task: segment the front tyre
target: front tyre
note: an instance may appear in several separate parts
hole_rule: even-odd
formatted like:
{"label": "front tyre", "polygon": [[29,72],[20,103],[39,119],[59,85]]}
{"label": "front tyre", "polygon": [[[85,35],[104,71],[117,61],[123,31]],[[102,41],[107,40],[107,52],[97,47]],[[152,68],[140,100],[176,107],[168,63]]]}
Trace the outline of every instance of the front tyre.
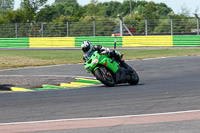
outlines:
{"label": "front tyre", "polygon": [[97,79],[103,83],[105,85],[109,87],[111,87],[115,85],[115,82],[114,77],[112,73],[108,68],[100,66],[99,68],[94,71],[94,73]]}
{"label": "front tyre", "polygon": [[132,85],[134,85],[138,84],[139,80],[139,76],[138,75],[134,69],[132,69],[131,78],[129,82],[128,83]]}

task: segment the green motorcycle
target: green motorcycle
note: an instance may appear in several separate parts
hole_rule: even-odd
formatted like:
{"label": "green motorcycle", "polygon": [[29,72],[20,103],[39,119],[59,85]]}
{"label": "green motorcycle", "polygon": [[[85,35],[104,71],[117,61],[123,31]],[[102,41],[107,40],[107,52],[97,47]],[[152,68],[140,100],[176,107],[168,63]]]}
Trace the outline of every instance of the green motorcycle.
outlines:
{"label": "green motorcycle", "polygon": [[87,57],[86,62],[84,65],[85,70],[95,76],[97,80],[101,81],[103,84],[110,87],[116,85],[114,84],[127,83],[134,85],[138,84],[139,80],[139,77],[135,70],[131,68],[132,69],[131,72],[128,72],[126,68],[121,65],[120,66],[120,62],[114,59],[109,58],[109,56],[107,55],[103,55],[98,51],[89,51],[86,56]]}

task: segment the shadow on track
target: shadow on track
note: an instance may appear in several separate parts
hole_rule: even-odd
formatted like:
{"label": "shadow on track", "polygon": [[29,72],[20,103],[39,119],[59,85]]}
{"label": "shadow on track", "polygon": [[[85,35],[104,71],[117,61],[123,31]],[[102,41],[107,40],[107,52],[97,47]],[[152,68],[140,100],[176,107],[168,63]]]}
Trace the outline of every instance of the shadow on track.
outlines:
{"label": "shadow on track", "polygon": [[[131,85],[127,83],[123,84],[116,84],[116,85],[112,87],[107,87],[110,88],[120,87],[131,86],[137,86],[146,85],[144,83],[140,83],[136,85]],[[102,84],[103,85],[98,86],[101,87],[106,87],[106,86]]]}

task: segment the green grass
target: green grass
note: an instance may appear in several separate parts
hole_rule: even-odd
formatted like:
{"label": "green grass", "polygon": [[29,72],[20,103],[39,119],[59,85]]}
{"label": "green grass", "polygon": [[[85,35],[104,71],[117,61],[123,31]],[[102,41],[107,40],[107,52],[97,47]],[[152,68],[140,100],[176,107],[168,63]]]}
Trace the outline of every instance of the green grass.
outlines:
{"label": "green grass", "polygon": [[[0,69],[15,68],[33,66],[57,65],[60,64],[70,64],[83,63],[82,57],[84,53],[80,50],[1,50],[0,53]],[[200,55],[200,49],[160,49],[156,50],[119,50],[119,52],[124,53],[125,53],[124,58],[126,60],[131,60],[149,58],[162,57],[175,56],[196,55]]]}

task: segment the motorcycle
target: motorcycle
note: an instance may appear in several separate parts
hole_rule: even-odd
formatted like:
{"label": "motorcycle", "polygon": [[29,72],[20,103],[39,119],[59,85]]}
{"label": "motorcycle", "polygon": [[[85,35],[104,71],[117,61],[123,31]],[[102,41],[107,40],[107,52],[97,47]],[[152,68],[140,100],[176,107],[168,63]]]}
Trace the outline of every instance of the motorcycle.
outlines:
{"label": "motorcycle", "polygon": [[132,68],[131,72],[126,70],[128,69],[126,68],[120,64],[121,63],[113,58],[109,58],[109,55],[104,55],[99,51],[89,51],[86,56],[87,57],[86,61],[84,65],[85,70],[95,76],[97,80],[98,80],[105,85],[109,87],[111,87],[115,85],[115,84],[128,83],[131,85],[135,85],[138,84],[139,80],[139,77],[135,70],[133,69]]}

